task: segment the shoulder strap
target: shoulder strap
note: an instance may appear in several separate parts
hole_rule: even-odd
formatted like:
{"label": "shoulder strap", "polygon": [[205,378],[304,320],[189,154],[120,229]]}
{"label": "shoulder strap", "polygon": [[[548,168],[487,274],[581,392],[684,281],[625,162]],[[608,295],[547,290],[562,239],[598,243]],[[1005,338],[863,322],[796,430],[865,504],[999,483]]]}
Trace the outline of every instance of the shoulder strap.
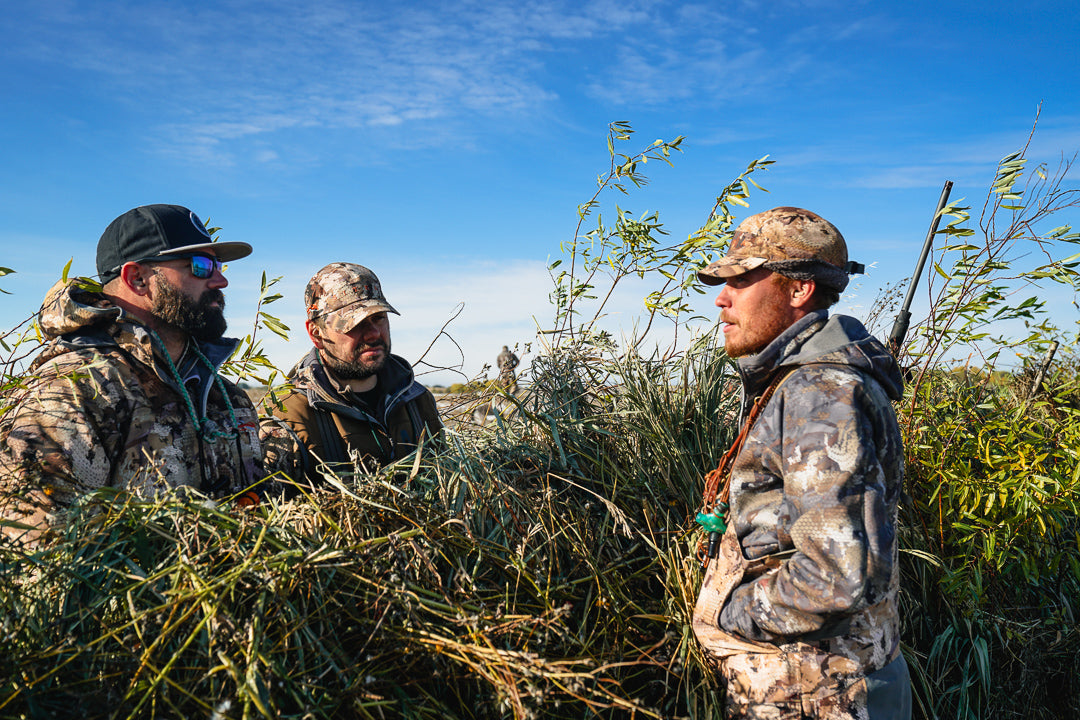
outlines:
{"label": "shoulder strap", "polygon": [[316,408],[312,408],[314,417],[326,456],[322,459],[327,463],[334,464],[349,463],[349,458],[342,437],[329,411]]}
{"label": "shoulder strap", "polygon": [[736,439],[722,457],[717,467],[706,474],[703,498],[703,513],[713,513],[718,505],[726,505],[729,499],[732,464],[742,448],[748,434],[775,391],[799,368],[797,366],[778,373],[763,393],[755,401]]}

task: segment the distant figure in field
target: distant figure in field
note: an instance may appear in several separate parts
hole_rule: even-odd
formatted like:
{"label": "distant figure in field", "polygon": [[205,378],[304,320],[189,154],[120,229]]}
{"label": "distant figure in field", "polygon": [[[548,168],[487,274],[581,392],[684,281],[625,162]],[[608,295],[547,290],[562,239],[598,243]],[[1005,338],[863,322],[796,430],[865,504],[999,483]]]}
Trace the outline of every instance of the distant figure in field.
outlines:
{"label": "distant figure in field", "polygon": [[399,314],[386,300],[379,279],[368,267],[337,261],[322,268],[310,279],[305,292],[306,330],[314,346],[289,374],[293,389],[269,418],[264,418],[261,431],[269,471],[280,471],[294,481],[316,486],[325,483],[320,465],[337,472],[352,472],[356,466],[372,472],[415,451],[422,438],[429,442],[441,434],[442,426],[433,394],[415,380],[412,367],[406,360],[390,353],[391,346],[388,313]]}
{"label": "distant figure in field", "polygon": [[505,344],[497,357],[497,364],[499,371],[499,376],[497,380],[498,385],[504,389],[507,393],[513,393],[516,388],[516,376],[515,369],[519,364],[519,358]]}
{"label": "distant figure in field", "polygon": [[242,493],[263,477],[256,411],[246,393],[218,373],[239,343],[222,335],[226,331],[223,263],[246,257],[253,249],[244,242],[214,242],[200,219],[190,209],[174,205],[147,205],[126,212],[107,226],[98,243],[96,265],[102,288],[95,292],[83,278],[58,282],[46,295],[38,320],[48,343],[31,365],[23,384],[4,397],[9,406],[0,423],[0,519],[8,536],[32,545],[64,523],[67,509],[90,491],[111,486],[146,495],[189,486],[213,497]]}

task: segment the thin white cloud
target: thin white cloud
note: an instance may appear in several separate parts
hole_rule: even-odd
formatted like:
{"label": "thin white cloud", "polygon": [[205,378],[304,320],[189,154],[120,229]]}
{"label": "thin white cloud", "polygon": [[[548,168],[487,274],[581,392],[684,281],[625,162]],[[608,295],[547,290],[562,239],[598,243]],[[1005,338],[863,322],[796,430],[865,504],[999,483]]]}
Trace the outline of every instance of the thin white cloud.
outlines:
{"label": "thin white cloud", "polygon": [[[881,149],[869,163],[865,155],[860,158],[860,165],[877,168],[873,171],[860,173],[852,177],[852,184],[860,187],[880,189],[898,189],[923,187],[940,184],[946,177],[958,184],[974,185],[981,192],[990,187],[999,161],[1008,154],[1022,149],[1027,140],[1026,132],[1009,133],[999,132],[974,134],[947,144],[936,142]],[[1040,129],[1036,133],[1027,152],[1029,172],[1043,163],[1051,174],[1061,161],[1071,159],[1073,155],[1063,155],[1061,148],[1080,148],[1080,131],[1054,128]],[[925,158],[927,162],[920,164],[909,164],[911,157]]]}
{"label": "thin white cloud", "polygon": [[730,100],[773,86],[790,71],[790,67],[802,61],[793,55],[785,58],[777,65],[765,62],[764,50],[755,47],[739,51],[732,50],[723,42],[707,38],[673,47],[665,42],[628,44],[618,48],[615,62],[588,84],[587,91],[592,97],[616,105],[641,106],[658,106],[673,102],[687,102],[694,106],[712,106],[719,97]]}
{"label": "thin white cloud", "polygon": [[[464,122],[467,112],[494,117],[544,105],[557,97],[541,80],[543,49],[552,50],[552,44],[614,33],[647,19],[650,2],[619,4],[605,0],[572,7],[569,3],[514,4],[460,3],[451,13],[437,7],[386,7],[333,0],[299,4],[272,0],[256,3],[235,0],[206,7],[116,2],[85,5],[52,2],[23,10],[24,33],[9,50],[88,74],[130,105],[132,112],[149,112],[171,118],[162,132],[180,152],[205,163],[215,154],[227,164],[229,148],[241,140],[296,127],[347,128],[393,128],[423,122]],[[46,38],[49,43],[37,43],[28,38]]]}
{"label": "thin white cloud", "polygon": [[[766,130],[761,141],[771,146],[771,157],[783,169],[811,168],[831,187],[841,188],[848,187],[877,190],[901,190],[939,186],[947,178],[959,186],[974,186],[981,194],[990,186],[998,163],[1006,154],[1023,149],[1035,118],[1034,110],[1028,119],[1018,115],[1015,132],[996,129],[991,132],[972,131],[949,137],[893,137],[883,142],[883,136],[871,122],[865,134],[785,148],[769,142]],[[1080,148],[1080,122],[1069,116],[1055,116],[1053,122],[1043,121],[1037,128],[1027,153],[1030,169],[1043,163],[1051,173],[1063,159],[1068,160],[1073,154],[1062,155],[1062,148]],[[732,131],[718,130],[721,143],[745,142],[753,136],[741,136]]]}
{"label": "thin white cloud", "polygon": [[[471,142],[475,115],[490,118],[547,111],[559,98],[555,85],[610,103],[655,107],[676,101],[703,105],[780,85],[810,58],[805,50],[790,45],[783,53],[771,53],[747,24],[704,4],[684,6],[660,0],[514,3],[471,0],[446,9],[436,5],[383,6],[339,0],[317,0],[299,5],[281,0],[229,0],[201,7],[159,3],[112,2],[85,5],[54,0],[27,7],[19,14],[24,31],[7,50],[90,75],[131,110],[169,119],[147,146],[185,156],[201,164],[230,165],[239,153],[256,153],[243,145],[271,135],[282,138],[274,150],[283,161],[290,161],[289,131],[298,128],[359,130],[382,147],[428,147],[437,142]],[[575,57],[590,61],[569,84],[557,66]],[[594,52],[610,46],[612,53]]]}

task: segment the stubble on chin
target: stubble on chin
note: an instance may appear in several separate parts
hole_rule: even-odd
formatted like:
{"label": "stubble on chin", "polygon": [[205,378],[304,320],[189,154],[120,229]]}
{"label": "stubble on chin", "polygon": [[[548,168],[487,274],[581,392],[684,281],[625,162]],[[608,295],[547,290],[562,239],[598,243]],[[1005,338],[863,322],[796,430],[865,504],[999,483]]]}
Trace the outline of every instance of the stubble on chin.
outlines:
{"label": "stubble on chin", "polygon": [[[362,380],[374,375],[385,366],[389,356],[389,350],[384,344],[375,346],[366,346],[364,350],[379,346],[383,351],[378,359],[371,362],[365,362],[358,359],[350,361],[340,359],[325,349],[320,350],[321,361],[341,380]],[[356,352],[357,359],[363,351]]]}
{"label": "stubble on chin", "polygon": [[733,327],[733,331],[725,334],[725,353],[732,358],[738,358],[757,354],[764,350],[768,345],[786,329],[787,325],[776,315],[767,315],[748,324],[734,323],[722,316],[721,320]]}
{"label": "stubble on chin", "polygon": [[728,356],[732,358],[737,358],[752,354],[759,350],[748,347],[748,343],[727,334],[725,337],[725,351]]}

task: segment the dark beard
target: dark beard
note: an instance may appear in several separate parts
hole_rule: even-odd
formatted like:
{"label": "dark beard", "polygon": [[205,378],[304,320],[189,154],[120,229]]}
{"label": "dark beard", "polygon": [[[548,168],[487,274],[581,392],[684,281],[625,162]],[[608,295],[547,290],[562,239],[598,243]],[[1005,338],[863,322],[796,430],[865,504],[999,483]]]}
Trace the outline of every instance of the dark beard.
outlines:
{"label": "dark beard", "polygon": [[390,347],[386,344],[380,342],[361,348],[358,352],[370,347],[383,347],[385,351],[380,360],[374,363],[365,363],[358,361],[351,362],[338,359],[325,349],[320,351],[320,358],[323,363],[339,380],[363,380],[375,374],[384,367],[389,357]]}
{"label": "dark beard", "polygon": [[[224,297],[221,289],[207,289],[197,301],[185,295],[163,279],[159,277],[151,311],[156,318],[185,332],[191,337],[200,342],[214,342],[221,339],[228,327],[224,315]],[[211,306],[215,302],[219,303],[219,307]]]}

